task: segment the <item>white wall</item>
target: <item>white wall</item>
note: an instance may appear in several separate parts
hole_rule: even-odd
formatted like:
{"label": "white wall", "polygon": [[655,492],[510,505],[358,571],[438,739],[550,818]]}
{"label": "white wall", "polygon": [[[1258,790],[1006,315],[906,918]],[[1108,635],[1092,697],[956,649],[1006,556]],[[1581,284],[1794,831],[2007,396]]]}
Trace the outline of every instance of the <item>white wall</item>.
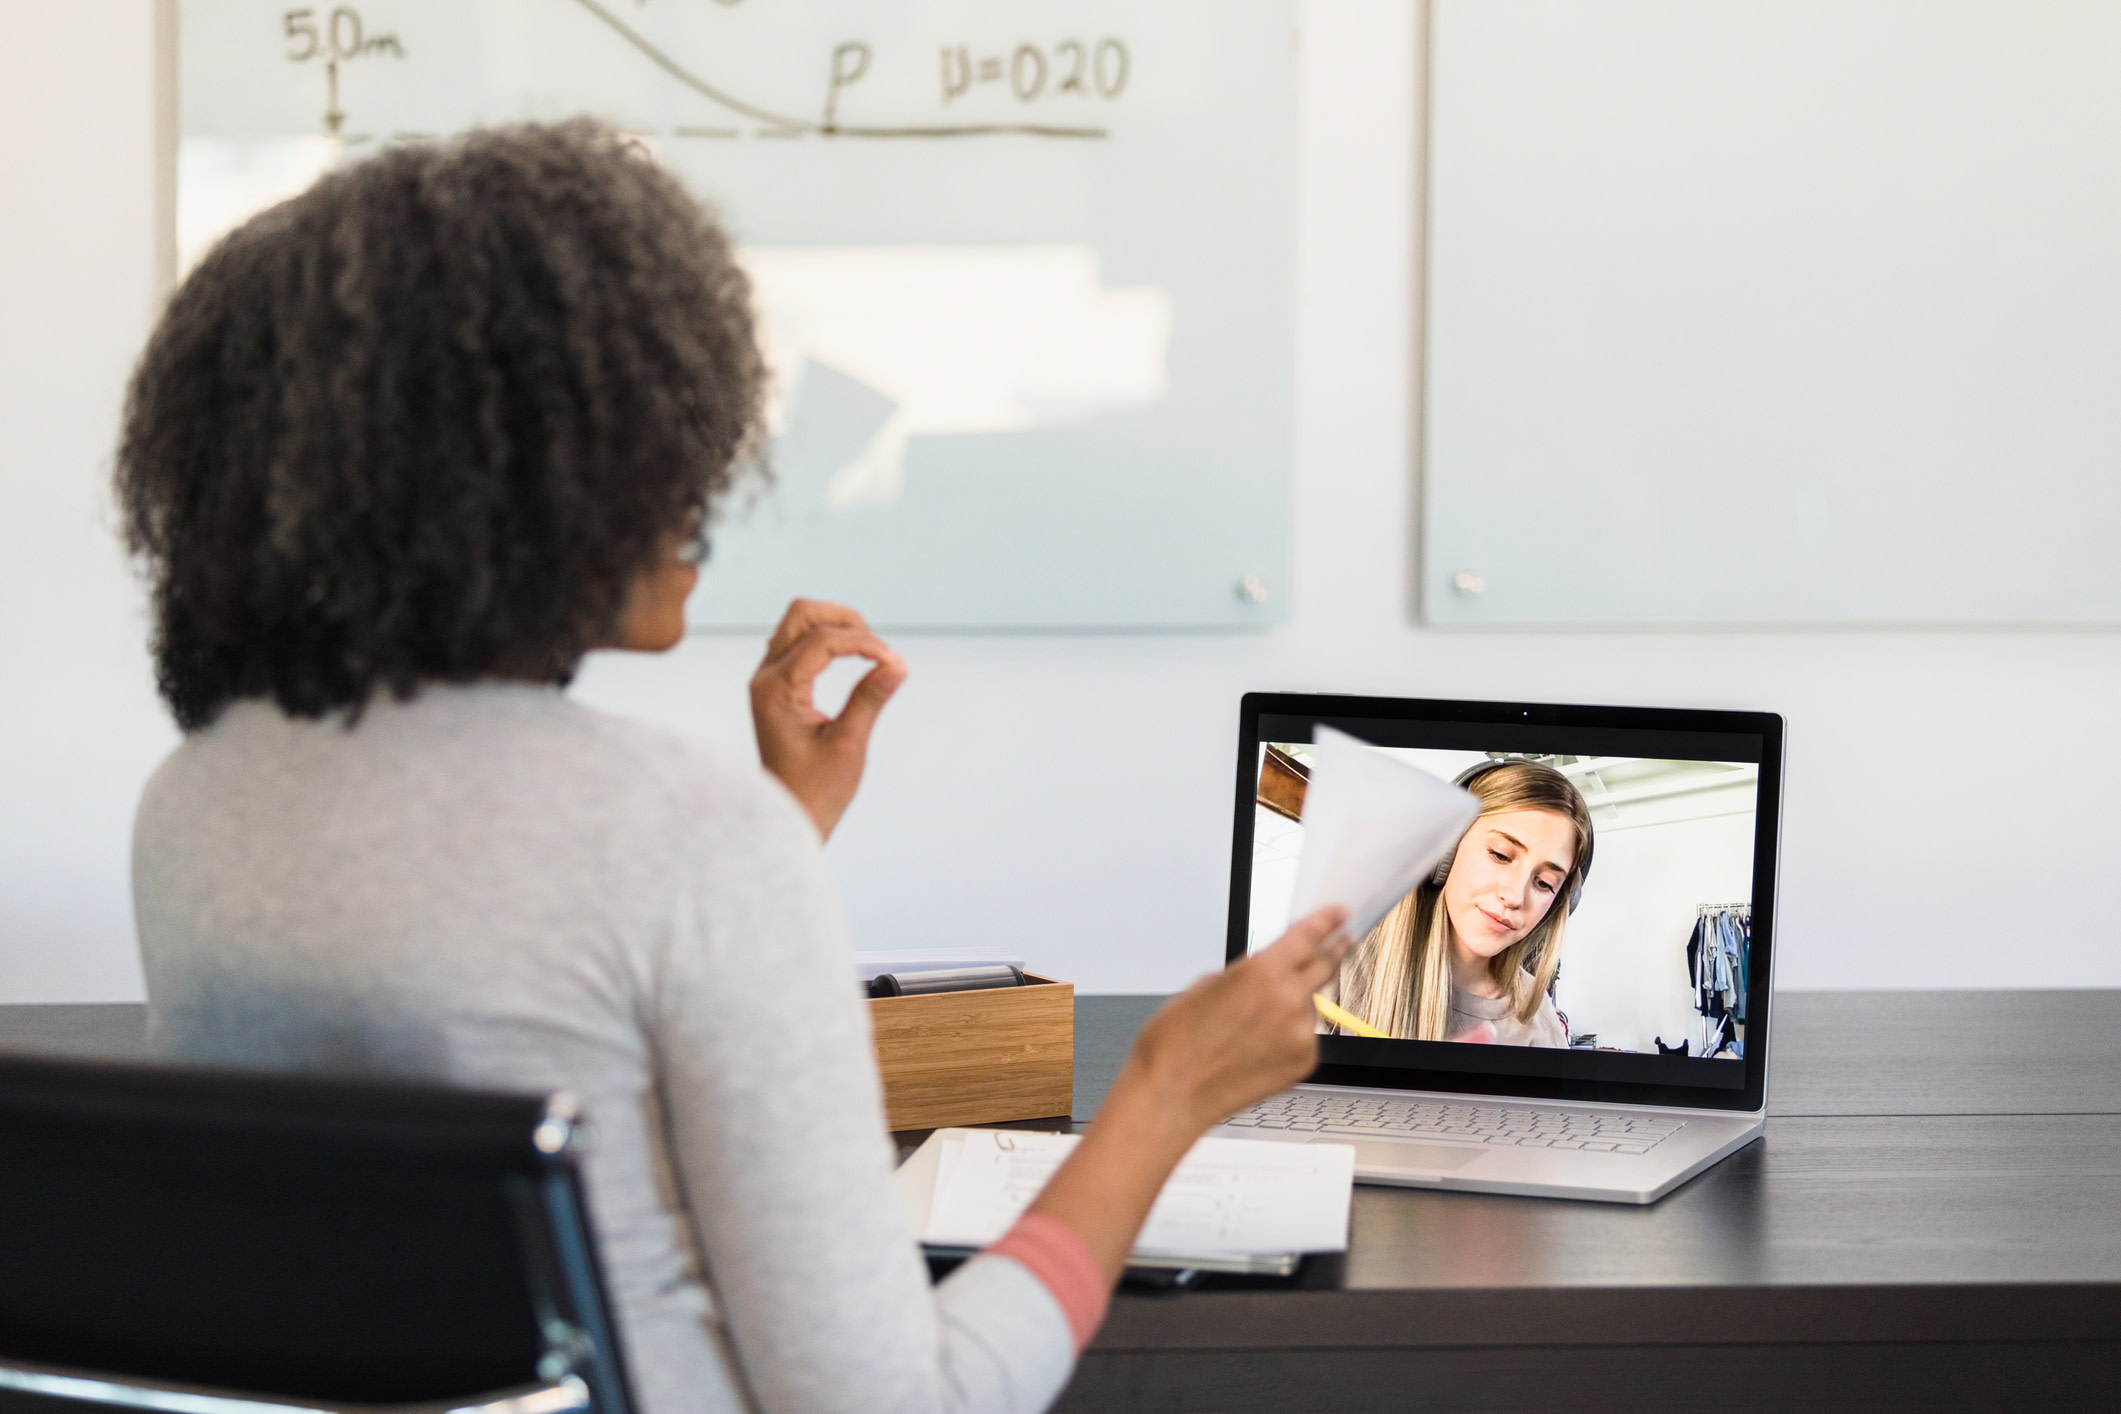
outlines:
{"label": "white wall", "polygon": [[[1596,1033],[1601,1045],[1649,1053],[1657,1040],[1700,1044],[1701,1018],[1695,1007],[1685,949],[1700,904],[1750,901],[1753,869],[1754,819],[1750,814],[1714,813],[1598,833],[1593,871],[1580,910],[1569,922],[1556,1000],[1575,1034]],[[1719,794],[1750,796],[1744,789]]]}
{"label": "white wall", "polygon": [[123,379],[153,315],[155,274],[151,5],[144,0],[94,0],[85,4],[8,6],[8,43],[0,48],[0,1002],[127,1000],[140,995],[127,884],[128,827],[141,782],[176,737],[154,698],[138,592],[112,537],[105,487]]}
{"label": "white wall", "polygon": [[[1800,987],[2121,985],[2121,943],[2105,930],[2105,892],[2121,855],[2121,755],[2103,748],[2121,700],[2121,634],[1497,634],[1427,631],[1412,623],[1415,230],[1417,28],[1403,0],[1310,0],[1305,8],[1296,612],[1270,636],[922,638],[902,642],[915,674],[879,732],[868,786],[831,847],[861,945],[1007,946],[1094,992],[1172,988],[1221,960],[1237,696],[1250,688],[1775,708],[1791,718],[1779,981]],[[143,335],[150,255],[145,0],[28,8],[0,67],[0,292],[0,549],[0,1001],[115,999],[138,994],[124,899],[125,808],[168,733],[150,711],[134,594],[94,520],[124,358]],[[609,658],[592,664],[579,689],[584,699],[739,742],[753,641],[713,638],[659,660]]]}

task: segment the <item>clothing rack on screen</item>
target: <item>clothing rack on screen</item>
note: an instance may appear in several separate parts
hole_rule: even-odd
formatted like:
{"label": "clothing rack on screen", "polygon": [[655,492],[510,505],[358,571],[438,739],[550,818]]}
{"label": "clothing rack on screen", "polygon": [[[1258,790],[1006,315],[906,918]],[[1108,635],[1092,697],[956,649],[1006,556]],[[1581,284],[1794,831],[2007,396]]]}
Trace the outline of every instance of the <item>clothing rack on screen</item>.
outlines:
{"label": "clothing rack on screen", "polygon": [[1701,1018],[1701,1056],[1712,1057],[1727,1052],[1743,1057],[1751,942],[1750,903],[1722,903],[1698,905],[1695,925],[1687,943],[1687,958],[1695,1008]]}

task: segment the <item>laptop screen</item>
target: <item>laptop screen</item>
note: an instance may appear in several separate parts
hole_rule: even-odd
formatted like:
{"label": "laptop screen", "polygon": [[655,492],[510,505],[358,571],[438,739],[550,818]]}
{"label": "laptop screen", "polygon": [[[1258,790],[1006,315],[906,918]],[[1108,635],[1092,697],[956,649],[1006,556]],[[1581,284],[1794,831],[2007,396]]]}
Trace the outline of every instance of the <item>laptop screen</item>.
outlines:
{"label": "laptop screen", "polygon": [[1269,945],[1286,929],[1304,836],[1303,805],[1316,728],[1323,723],[1474,794],[1482,812],[1442,862],[1358,940],[1320,1007],[1322,1082],[1752,1110],[1764,1096],[1782,720],[1768,713],[1701,712],[1254,694],[1244,700],[1229,950],[1232,958]]}

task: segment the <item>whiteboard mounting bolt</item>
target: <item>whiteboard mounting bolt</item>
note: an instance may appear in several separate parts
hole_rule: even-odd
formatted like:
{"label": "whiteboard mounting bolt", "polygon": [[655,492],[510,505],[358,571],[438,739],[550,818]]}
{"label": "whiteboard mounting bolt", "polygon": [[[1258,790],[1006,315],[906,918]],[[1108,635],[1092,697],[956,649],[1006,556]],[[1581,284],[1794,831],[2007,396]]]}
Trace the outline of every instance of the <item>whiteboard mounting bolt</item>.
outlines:
{"label": "whiteboard mounting bolt", "polygon": [[1485,579],[1469,570],[1460,570],[1453,577],[1451,583],[1455,592],[1464,597],[1473,597],[1483,594],[1487,587]]}
{"label": "whiteboard mounting bolt", "polygon": [[1257,604],[1265,603],[1269,596],[1267,585],[1257,573],[1247,573],[1238,581],[1237,590],[1238,597],[1248,603]]}

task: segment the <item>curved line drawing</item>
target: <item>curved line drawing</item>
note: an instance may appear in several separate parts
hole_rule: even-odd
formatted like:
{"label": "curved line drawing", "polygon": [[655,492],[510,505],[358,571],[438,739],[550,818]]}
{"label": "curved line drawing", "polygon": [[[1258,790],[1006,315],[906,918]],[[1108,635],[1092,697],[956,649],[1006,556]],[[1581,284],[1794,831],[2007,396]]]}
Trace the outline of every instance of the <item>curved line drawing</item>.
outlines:
{"label": "curved line drawing", "polygon": [[724,91],[690,71],[595,0],[575,0],[638,51],[679,82],[717,104],[767,125],[778,135],[812,133],[823,136],[878,138],[940,138],[1009,135],[1103,140],[1109,133],[1102,127],[999,123],[929,126],[873,126],[829,124],[784,115],[752,105]]}

